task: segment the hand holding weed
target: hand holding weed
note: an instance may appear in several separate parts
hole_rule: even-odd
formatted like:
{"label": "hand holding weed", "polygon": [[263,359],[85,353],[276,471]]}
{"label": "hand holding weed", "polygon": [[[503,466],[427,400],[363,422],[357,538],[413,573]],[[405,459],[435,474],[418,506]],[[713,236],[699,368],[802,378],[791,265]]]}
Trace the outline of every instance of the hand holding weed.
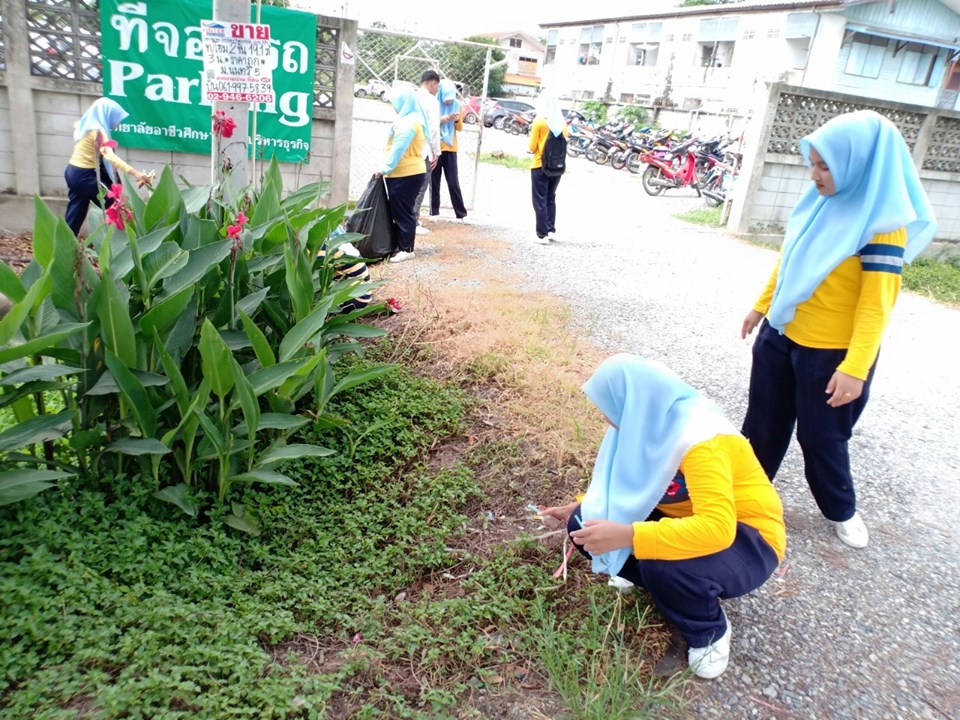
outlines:
{"label": "hand holding weed", "polygon": [[566,525],[570,516],[580,503],[574,502],[564,506],[551,507],[543,509],[539,511],[539,516],[544,525],[551,529],[556,529]]}
{"label": "hand holding weed", "polygon": [[581,546],[592,555],[597,555],[620,549],[625,547],[632,548],[633,538],[633,526],[606,520],[585,520],[583,529],[572,532],[571,537],[574,542]]}

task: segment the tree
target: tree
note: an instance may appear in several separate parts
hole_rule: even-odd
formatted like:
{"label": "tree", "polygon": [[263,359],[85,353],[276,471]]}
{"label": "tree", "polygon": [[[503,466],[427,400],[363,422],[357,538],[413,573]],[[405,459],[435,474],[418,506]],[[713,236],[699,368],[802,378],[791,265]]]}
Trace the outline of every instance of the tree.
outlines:
{"label": "tree", "polygon": [[[416,39],[390,35],[380,32],[364,31],[359,34],[357,45],[357,54],[359,60],[356,67],[356,82],[365,84],[376,77],[388,83],[393,82],[393,70],[396,57],[406,54],[416,43]],[[377,30],[386,30],[387,26],[382,21],[375,21],[371,26]],[[419,84],[419,73],[415,78],[401,77],[398,79],[407,80]]]}
{"label": "tree", "polygon": [[[482,88],[486,57],[486,49],[477,47],[456,44],[450,46],[447,66],[444,71],[450,78],[464,83],[468,86],[470,94],[479,94]],[[488,85],[488,96],[495,96],[501,94],[506,69],[503,65],[494,69],[490,73]],[[499,47],[493,39],[480,36],[466,37],[466,41]],[[491,52],[491,64],[503,60],[506,56],[501,50],[496,49]]]}

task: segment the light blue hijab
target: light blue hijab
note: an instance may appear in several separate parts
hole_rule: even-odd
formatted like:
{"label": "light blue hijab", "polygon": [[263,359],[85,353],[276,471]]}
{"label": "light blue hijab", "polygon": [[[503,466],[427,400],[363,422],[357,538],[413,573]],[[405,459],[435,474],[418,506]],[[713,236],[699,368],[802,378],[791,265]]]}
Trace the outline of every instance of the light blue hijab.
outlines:
{"label": "light blue hijab", "polygon": [[391,102],[400,119],[407,119],[411,118],[420,123],[425,134],[429,133],[429,119],[425,110],[422,106],[414,90],[404,87],[391,90]]}
{"label": "light blue hijab", "polygon": [[[598,452],[592,479],[581,505],[582,519],[603,519],[626,524],[645,520],[660,501],[679,468],[682,458],[692,446],[720,435],[738,434],[719,408],[663,365],[628,354],[616,354],[602,363],[583,387],[585,393],[615,426],[608,429]],[[593,557],[593,572],[616,575],[631,554],[630,547]]]}
{"label": "light blue hijab", "polygon": [[117,102],[109,98],[98,98],[80,118],[74,132],[74,140],[78,141],[92,131],[97,130],[101,131],[106,138],[110,140],[112,131],[129,115]]}
{"label": "light blue hijab", "polygon": [[[440,115],[459,114],[460,108],[460,104],[457,98],[457,90],[455,84],[446,78],[440,81],[437,95],[440,106]],[[455,139],[455,120],[441,123],[440,128],[441,140],[448,145],[452,146]]]}
{"label": "light blue hijab", "polygon": [[905,226],[908,238],[904,259],[910,263],[937,233],[935,216],[905,141],[893,123],[874,111],[866,110],[842,115],[831,120],[801,141],[801,149],[809,164],[810,147],[815,148],[830,169],[837,191],[830,197],[821,196],[813,184],[806,190],[792,212],[787,224],[777,283],[768,316],[769,323],[781,332],[794,317],[797,305],[809,299],[820,284],[843,260],[855,255],[879,233],[888,233]]}
{"label": "light blue hijab", "polygon": [[566,126],[566,121],[562,113],[556,94],[548,90],[543,90],[538,97],[536,105],[537,109],[537,119],[541,118],[545,119],[550,130],[554,136],[560,136]]}

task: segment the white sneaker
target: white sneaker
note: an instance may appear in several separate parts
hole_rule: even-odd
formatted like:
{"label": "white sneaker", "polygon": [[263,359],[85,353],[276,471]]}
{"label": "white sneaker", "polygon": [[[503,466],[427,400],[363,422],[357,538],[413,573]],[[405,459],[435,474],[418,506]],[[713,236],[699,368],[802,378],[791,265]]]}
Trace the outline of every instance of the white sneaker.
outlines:
{"label": "white sneaker", "polygon": [[431,231],[427,228],[421,224],[418,224],[416,228],[416,235],[428,235]]}
{"label": "white sneaker", "polygon": [[550,242],[557,242],[557,238],[555,233],[554,232],[550,232],[547,237]]}
{"label": "white sneaker", "polygon": [[471,219],[470,219],[466,216],[465,216],[461,218],[457,218],[457,222],[460,224],[465,225],[472,225],[473,223]]}
{"label": "white sneaker", "polygon": [[399,251],[391,257],[389,261],[392,263],[398,263],[414,259],[415,255],[414,251],[407,252],[403,251]]}
{"label": "white sneaker", "polygon": [[726,629],[724,633],[719,639],[704,648],[688,648],[688,664],[696,676],[706,679],[713,679],[719,677],[727,668],[729,662],[731,638],[731,625],[724,612],[721,609],[726,625]]}
{"label": "white sneaker", "polygon": [[608,582],[608,586],[614,588],[619,592],[624,595],[630,594],[635,587],[633,583],[619,576],[611,576]]}
{"label": "white sneaker", "polygon": [[836,532],[839,538],[848,545],[855,548],[863,548],[868,545],[869,535],[867,528],[857,512],[849,520],[835,523]]}
{"label": "white sneaker", "polygon": [[535,237],[534,242],[538,244],[545,245],[549,244],[550,241],[548,237]]}

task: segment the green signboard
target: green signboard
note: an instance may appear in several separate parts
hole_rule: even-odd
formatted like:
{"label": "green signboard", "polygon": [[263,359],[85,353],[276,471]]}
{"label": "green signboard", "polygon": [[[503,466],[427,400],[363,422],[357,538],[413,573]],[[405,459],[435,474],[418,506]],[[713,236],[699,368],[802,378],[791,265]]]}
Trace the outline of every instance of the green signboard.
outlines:
{"label": "green signboard", "polygon": [[[212,0],[153,0],[138,2],[100,1],[104,95],[116,100],[131,114],[113,135],[124,146],[205,154],[211,153],[211,104],[204,99],[203,39],[201,21],[212,19]],[[269,25],[272,51],[274,103],[258,103],[256,156],[287,162],[303,162],[309,155],[312,125],[316,15],[271,7],[262,7],[261,23]],[[251,7],[251,20],[255,19],[256,7]]]}

